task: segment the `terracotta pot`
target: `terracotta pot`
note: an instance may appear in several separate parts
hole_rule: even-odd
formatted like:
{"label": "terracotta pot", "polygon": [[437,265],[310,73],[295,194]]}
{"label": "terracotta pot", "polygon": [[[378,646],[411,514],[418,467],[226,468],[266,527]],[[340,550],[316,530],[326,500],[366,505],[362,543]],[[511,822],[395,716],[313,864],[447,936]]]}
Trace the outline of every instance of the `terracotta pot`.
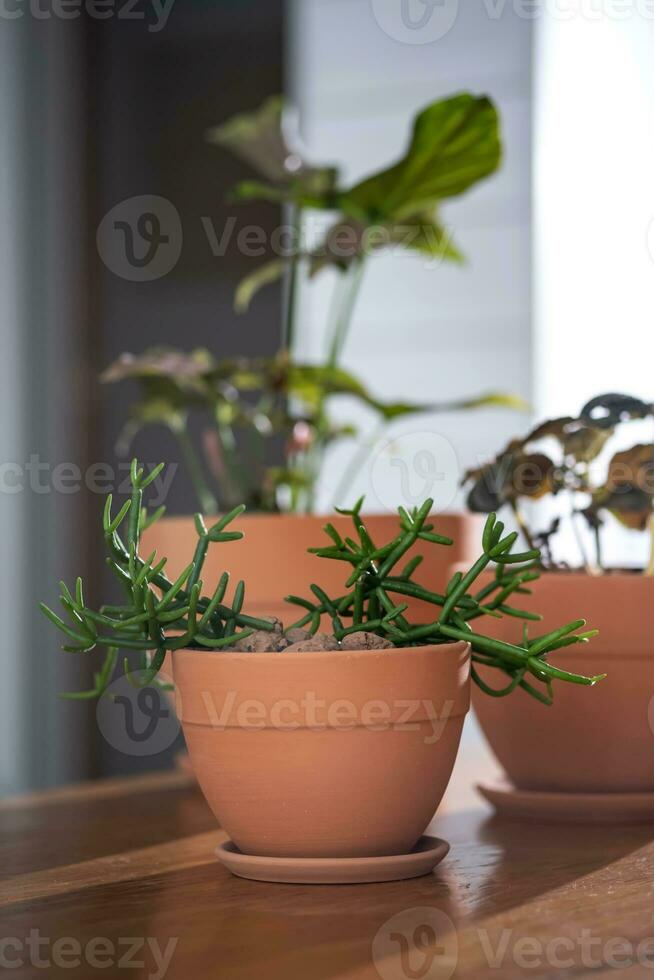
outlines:
{"label": "terracotta pot", "polygon": [[[338,516],[246,515],[238,520],[238,527],[245,532],[244,540],[211,546],[202,573],[205,592],[214,589],[223,570],[229,570],[234,584],[241,578],[246,582],[246,604],[243,610],[253,616],[276,616],[288,625],[302,616],[301,610],[284,602],[286,595],[310,596],[310,584],[315,582],[333,594],[339,594],[347,577],[346,567],[343,562],[329,561],[307,553],[307,549],[329,543],[322,527],[330,520],[343,535],[352,535],[351,519]],[[464,562],[477,556],[482,524],[477,515],[443,514],[434,517],[437,531],[454,539],[454,546],[440,547],[421,542],[406,557],[421,553],[424,559],[415,576],[415,580],[435,591],[443,590],[448,578],[448,571],[452,562]],[[142,551],[147,554],[156,548],[158,556],[168,558],[167,573],[173,577],[180,573],[192,558],[197,537],[192,518],[172,517],[161,520],[143,535]],[[364,518],[374,541],[390,541],[397,532],[397,515],[371,515]],[[419,619],[433,614],[433,607],[401,597],[410,604],[410,613]]]}
{"label": "terracotta pot", "polygon": [[417,843],[439,804],[448,783],[458,749],[464,717],[469,707],[469,648],[464,642],[444,645],[359,652],[224,653],[184,650],[173,653],[178,710],[193,767],[203,792],[218,821],[243,853],[265,856],[333,857],[378,856],[407,853]]}
{"label": "terracotta pot", "polygon": [[[581,573],[547,573],[531,585],[533,595],[520,598],[516,605],[544,614],[544,621],[530,626],[532,636],[553,629],[575,619],[583,618],[601,633],[589,643],[554,653],[551,662],[567,670],[587,674],[607,673],[607,678],[592,688],[560,682],[554,683],[554,704],[547,708],[519,689],[503,699],[490,698],[473,685],[473,705],[484,734],[515,787],[522,789],[579,792],[637,792],[654,790],[654,579],[631,573],[611,573],[597,578]],[[496,636],[511,641],[520,640],[521,621],[508,618],[496,622],[487,618],[484,626]],[[490,668],[481,668],[480,675],[495,687],[502,687],[501,674]]]}

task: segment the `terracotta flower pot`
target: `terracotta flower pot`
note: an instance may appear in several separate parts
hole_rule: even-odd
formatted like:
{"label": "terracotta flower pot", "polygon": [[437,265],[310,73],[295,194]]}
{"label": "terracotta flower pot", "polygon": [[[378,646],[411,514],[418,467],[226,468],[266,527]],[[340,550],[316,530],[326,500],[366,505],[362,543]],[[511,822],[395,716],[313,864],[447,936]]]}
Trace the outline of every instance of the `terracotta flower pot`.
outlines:
{"label": "terracotta flower pot", "polygon": [[[307,596],[311,582],[316,582],[333,594],[338,594],[347,576],[342,563],[322,559],[307,553],[307,549],[329,543],[322,528],[330,520],[343,535],[352,535],[351,519],[335,515],[329,517],[244,514],[235,525],[246,534],[243,540],[214,546],[209,549],[202,575],[206,592],[214,589],[221,574],[227,568],[234,583],[240,579],[246,582],[246,603],[244,611],[254,616],[276,616],[287,624],[301,617],[300,609],[284,602],[285,596],[291,594]],[[406,557],[420,552],[425,557],[414,579],[432,590],[442,590],[447,582],[451,562],[464,562],[477,557],[482,525],[476,514],[443,514],[434,517],[437,531],[454,539],[454,546],[438,547],[421,542]],[[168,556],[167,572],[174,577],[181,572],[191,559],[197,538],[192,517],[172,517],[162,519],[144,534],[142,547],[145,554],[156,548],[158,556]],[[381,543],[390,540],[397,532],[397,515],[366,515],[366,524],[374,540]],[[409,601],[410,615],[421,616],[433,614],[433,607],[419,608],[425,604]]]}
{"label": "terracotta flower pot", "polygon": [[445,645],[359,652],[223,653],[183,650],[173,654],[178,710],[193,766],[203,792],[219,822],[242,852],[263,856],[330,857],[378,856],[407,853],[416,843],[432,817],[446,789],[458,749],[464,717],[469,707],[469,647],[462,642]]}
{"label": "terracotta flower pot", "polygon": [[[601,633],[588,643],[554,653],[551,662],[567,670],[587,674],[607,673],[607,678],[591,688],[556,681],[553,706],[542,706],[521,689],[502,699],[490,698],[473,685],[473,704],[483,732],[513,784],[520,789],[578,792],[637,792],[654,790],[654,579],[630,573],[612,573],[599,577],[566,572],[545,574],[531,585],[533,595],[519,598],[515,604],[544,614],[543,622],[529,625],[533,636],[582,617]],[[485,620],[485,627],[496,636],[510,641],[519,640],[522,627],[519,620],[506,618],[500,621]],[[502,687],[502,675],[490,668],[481,668],[480,674],[490,685]]]}

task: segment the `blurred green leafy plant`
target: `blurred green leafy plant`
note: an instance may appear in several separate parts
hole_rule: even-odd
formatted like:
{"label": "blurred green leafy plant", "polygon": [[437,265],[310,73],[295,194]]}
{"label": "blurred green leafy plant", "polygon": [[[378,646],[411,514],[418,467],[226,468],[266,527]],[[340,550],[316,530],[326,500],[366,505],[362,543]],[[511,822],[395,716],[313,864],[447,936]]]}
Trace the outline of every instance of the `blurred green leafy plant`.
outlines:
{"label": "blurred green leafy plant", "polygon": [[[595,396],[582,409],[578,417],[563,417],[542,422],[521,439],[514,439],[491,461],[468,471],[463,477],[468,489],[467,504],[472,511],[485,513],[509,507],[529,546],[541,548],[544,566],[551,568],[558,567],[553,552],[553,542],[567,519],[574,525],[580,518],[592,532],[595,554],[590,558],[578,536],[583,565],[590,571],[603,570],[602,530],[609,515],[628,529],[654,531],[654,443],[639,443],[609,454],[612,439],[626,423],[654,417],[654,404],[617,392]],[[535,532],[525,514],[524,503],[560,495],[568,501],[563,515],[555,516],[546,529]],[[654,561],[650,561],[646,572],[654,575]]]}
{"label": "blurred green leafy plant", "polygon": [[[416,116],[408,148],[398,162],[350,186],[342,186],[335,166],[313,166],[305,158],[293,126],[293,118],[280,97],[270,98],[256,111],[239,115],[207,132],[207,140],[239,157],[258,177],[240,182],[230,193],[233,201],[263,200],[283,206],[293,236],[287,254],[273,256],[238,285],[235,296],[235,310],[244,312],[260,288],[285,277],[285,297],[279,353],[271,358],[220,360],[207,351],[149,350],[138,356],[124,355],[103,374],[104,381],[139,380],[140,392],[120,441],[124,449],[143,425],[164,424],[176,435],[202,510],[207,514],[244,500],[257,510],[311,512],[315,504],[315,489],[329,447],[338,439],[359,437],[354,425],[335,425],[327,408],[337,396],[347,396],[366,406],[377,418],[377,435],[392,420],[413,414],[474,408],[486,405],[525,409],[522,399],[497,392],[447,402],[387,403],[371,394],[361,380],[341,365],[366,260],[382,248],[399,246],[439,261],[461,262],[463,257],[439,217],[440,204],[464,192],[497,169],[502,156],[497,109],[489,99],[465,93],[431,103]],[[291,356],[298,327],[298,283],[302,274],[313,276],[329,266],[339,272],[330,309],[324,360],[318,364],[296,363]],[[318,246],[304,243],[307,211],[329,213],[332,223]],[[361,443],[335,494],[344,498],[370,447]],[[200,412],[206,431],[199,451],[189,432],[189,416]]]}
{"label": "blurred green leafy plant", "polygon": [[[146,424],[163,424],[174,434],[204,514],[214,513],[218,507],[231,508],[244,499],[256,511],[311,510],[322,454],[316,451],[317,440],[323,450],[338,440],[358,435],[355,426],[335,424],[325,412],[326,398],[350,397],[374,414],[381,425],[416,413],[460,409],[492,404],[505,405],[508,398],[499,394],[448,403],[417,403],[380,400],[374,397],[356,377],[341,367],[294,363],[285,352],[269,358],[215,360],[209,351],[199,349],[187,354],[167,349],[150,349],[139,356],[123,355],[103,374],[104,381],[138,380],[141,394],[133,404],[117,448],[126,453],[136,432]],[[196,413],[203,422],[202,453],[198,452],[189,431],[189,418]],[[283,453],[283,465],[278,464],[280,442]],[[219,499],[211,487],[220,487]]]}
{"label": "blurred green leafy plant", "polygon": [[[536,621],[540,616],[511,607],[510,597],[528,592],[527,584],[539,576],[533,564],[540,557],[537,549],[515,554],[516,531],[505,535],[503,523],[490,514],[482,538],[482,554],[466,573],[456,572],[443,595],[433,592],[412,580],[422,557],[414,557],[400,569],[395,568],[418,541],[433,547],[453,544],[452,540],[437,533],[427,518],[434,502],[430,499],[410,512],[399,507],[399,530],[392,540],[377,547],[360,516],[363,498],[352,509],[340,512],[351,515],[355,538],[342,537],[332,524],[326,524],[329,546],[310,549],[323,559],[340,561],[351,567],[343,595],[331,598],[319,585],[311,585],[312,599],[289,596],[288,601],[304,610],[295,626],[306,626],[315,634],[325,613],[330,616],[337,641],[354,632],[373,632],[399,647],[465,641],[472,645],[472,677],[486,693],[500,698],[520,687],[545,704],[552,704],[552,683],[556,680],[591,686],[604,677],[573,674],[551,665],[546,658],[557,649],[588,641],[597,631],[583,631],[585,620],[579,620],[530,639],[525,625],[522,644],[505,643],[473,629],[471,622],[485,616],[509,615]],[[107,497],[102,521],[108,563],[125,592],[124,604],[103,606],[96,610],[86,604],[82,580],[78,578],[73,591],[60,582],[60,601],[66,620],[41,602],[42,611],[65,637],[64,650],[77,654],[104,647],[105,658],[90,690],[64,695],[69,698],[88,699],[105,696],[113,679],[120,649],[139,652],[139,670],[133,670],[125,656],[122,671],[139,688],[155,684],[167,652],[187,648],[217,651],[231,648],[256,630],[275,630],[274,621],[247,616],[245,582],[238,582],[228,601],[229,573],[223,572],[212,595],[203,594],[202,570],[209,546],[244,537],[232,524],[245,508],[242,504],[207,528],[200,513],[195,516],[197,540],[191,561],[173,582],[165,573],[166,557],[140,556],[141,531],[160,515],[158,511],[149,516],[142,494],[161,471],[163,463],[146,475],[135,459],[131,466],[131,496],[114,516],[111,495]],[[396,596],[418,598],[439,609],[430,623],[416,625],[406,620],[407,603],[394,601]],[[477,664],[494,667],[509,681],[495,690],[478,675]],[[497,572],[492,582],[476,592],[472,587],[480,574],[493,563]]]}

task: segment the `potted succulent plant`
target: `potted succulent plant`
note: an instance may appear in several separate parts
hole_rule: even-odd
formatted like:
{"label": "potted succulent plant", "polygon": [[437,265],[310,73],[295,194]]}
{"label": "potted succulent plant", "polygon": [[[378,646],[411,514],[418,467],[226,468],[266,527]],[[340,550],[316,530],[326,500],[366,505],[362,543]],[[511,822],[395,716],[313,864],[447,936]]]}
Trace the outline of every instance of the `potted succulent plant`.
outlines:
{"label": "potted succulent plant", "polygon": [[[567,687],[549,710],[534,713],[520,691],[507,703],[484,697],[475,698],[475,709],[484,733],[517,792],[493,800],[499,804],[572,816],[593,813],[599,818],[651,817],[654,812],[654,656],[651,637],[654,624],[654,562],[643,568],[606,567],[604,537],[619,528],[651,532],[654,503],[654,446],[650,441],[624,448],[627,424],[640,433],[654,415],[654,406],[639,399],[613,393],[592,398],[577,416],[544,421],[523,438],[513,440],[494,460],[466,474],[469,506],[477,513],[507,508],[530,547],[540,547],[542,575],[524,604],[527,611],[537,606],[547,627],[572,608],[599,628],[600,636],[593,646],[593,668],[611,675],[591,703]],[[516,620],[504,619],[494,624],[494,635],[513,642],[522,628]],[[583,670],[587,659],[578,647],[561,652],[561,663],[571,670]],[[480,669],[482,684],[490,680]]]}
{"label": "potted succulent plant", "polygon": [[[444,843],[428,840],[413,850],[440,801],[452,771],[470,695],[470,679],[482,664],[537,699],[550,699],[554,681],[593,686],[601,677],[572,674],[549,664],[548,654],[568,645],[586,642],[592,634],[580,619],[541,636],[509,644],[474,628],[481,616],[511,614],[510,597],[523,589],[538,552],[514,553],[515,533],[505,535],[502,522],[487,518],[480,555],[468,571],[454,575],[443,594],[427,590],[413,580],[420,558],[405,559],[416,542],[429,548],[452,544],[429,521],[430,499],[411,513],[400,507],[397,531],[389,542],[375,543],[360,515],[361,501],[348,513],[353,535],[343,536],[328,523],[329,545],[315,549],[317,556],[340,566],[345,583],[334,596],[315,583],[307,596],[288,597],[302,615],[286,631],[276,619],[257,620],[244,614],[245,584],[239,581],[232,591],[226,571],[213,591],[203,593],[203,568],[210,546],[242,537],[232,525],[244,508],[240,506],[208,527],[196,514],[196,542],[191,562],[174,581],[166,575],[164,558],[140,555],[141,528],[148,519],[141,495],[158,470],[147,475],[132,463],[132,496],[114,517],[109,496],[103,517],[108,560],[125,590],[125,604],[93,609],[86,604],[81,581],[71,590],[62,584],[61,601],[66,620],[42,604],[43,611],[66,636],[66,649],[81,652],[104,646],[107,652],[93,688],[76,696],[101,697],[108,693],[120,648],[139,653],[139,670],[123,665],[135,686],[154,684],[167,655],[172,654],[177,706],[197,778],[212,810],[234,842],[221,855],[238,873],[275,880],[368,880],[424,874],[444,855]],[[417,596],[432,611],[427,621],[416,625],[406,618],[408,596]],[[483,570],[495,563],[503,572],[481,594],[472,588]],[[324,615],[330,619],[330,634],[320,633]],[[282,565],[287,555],[264,556]]]}
{"label": "potted succulent plant", "polygon": [[[238,285],[235,298],[236,312],[244,312],[259,288],[285,276],[285,298],[278,353],[274,357],[222,359],[206,350],[149,349],[139,355],[125,354],[105,371],[104,381],[136,380],[141,388],[119,443],[125,450],[140,427],[154,424],[166,426],[175,438],[204,515],[225,512],[244,500],[252,514],[244,520],[253,527],[247,541],[266,539],[274,550],[291,548],[298,570],[321,524],[315,518],[317,486],[330,448],[343,439],[352,442],[352,457],[334,492],[334,506],[348,499],[351,483],[363,466],[374,440],[333,419],[332,405],[345,397],[358,402],[376,421],[376,440],[381,438],[384,426],[412,415],[493,405],[524,409],[521,399],[493,392],[451,402],[387,401],[343,366],[343,355],[364,270],[373,255],[385,248],[403,248],[434,263],[463,261],[461,254],[437,212],[442,203],[461,194],[497,170],[501,156],[498,114],[490,99],[465,93],[428,104],[415,118],[408,149],[398,162],[348,187],[341,184],[335,167],[311,165],[305,160],[280,98],[268,99],[258,111],[237,116],[208,132],[208,140],[242,159],[261,179],[242,181],[231,194],[235,201],[260,199],[284,208],[288,243]],[[297,295],[302,276],[313,277],[328,267],[337,273],[328,319],[325,357],[316,363],[297,362],[293,344],[300,330]],[[194,533],[191,517],[176,517],[159,522],[147,538],[179,571]],[[283,590],[246,544],[236,557],[250,583],[249,606],[254,611],[268,609]],[[446,516],[443,527],[456,538],[461,560],[468,558],[474,533],[465,515]],[[323,241],[312,242],[307,229],[316,215],[333,219]],[[429,567],[430,581],[444,585],[445,564]],[[201,425],[189,430],[190,416],[201,418]],[[378,531],[388,516],[377,519]],[[202,429],[199,440],[191,433]]]}

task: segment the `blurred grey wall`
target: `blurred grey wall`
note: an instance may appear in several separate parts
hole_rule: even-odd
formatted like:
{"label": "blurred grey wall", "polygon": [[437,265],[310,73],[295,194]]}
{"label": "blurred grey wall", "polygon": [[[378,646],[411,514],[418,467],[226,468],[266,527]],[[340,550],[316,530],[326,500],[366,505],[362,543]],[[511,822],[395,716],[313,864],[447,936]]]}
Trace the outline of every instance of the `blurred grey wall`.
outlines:
{"label": "blurred grey wall", "polygon": [[[263,260],[242,254],[235,241],[239,227],[255,224],[269,235],[281,220],[278,207],[260,202],[244,205],[227,203],[228,190],[238,181],[254,175],[247,166],[205,140],[205,131],[236,113],[256,109],[265,98],[283,91],[283,0],[217,0],[185,0],[176,4],[163,31],[150,34],[140,22],[110,21],[97,32],[96,71],[98,98],[98,221],[115,206],[138,195],[158,195],[175,207],[181,223],[182,245],[178,262],[168,274],[149,282],[128,281],[100,264],[98,346],[104,366],[124,351],[137,353],[153,345],[177,347],[186,350],[205,346],[217,357],[272,354],[279,348],[281,288],[276,286],[263,290],[246,315],[234,314],[233,295],[237,283]],[[126,384],[103,387],[102,457],[118,463],[114,451],[134,388]],[[133,450],[149,462],[179,460],[175,438],[165,429],[153,427],[136,437]],[[175,477],[166,503],[169,513],[191,513],[197,502],[184,472]],[[208,226],[219,240],[234,219],[236,229],[222,255],[213,254]]]}
{"label": "blurred grey wall", "polygon": [[39,598],[54,604],[58,579],[89,572],[88,537],[89,502],[79,485],[94,427],[89,360],[88,197],[87,193],[86,94],[81,82],[87,69],[84,25],[24,16],[19,19],[0,18],[0,192],[1,206],[0,319],[2,336],[0,425],[3,463],[0,481],[0,535],[2,542],[2,683],[0,687],[0,787],[6,792],[70,781],[91,771],[95,738],[87,705],[69,706],[57,699],[57,692],[88,683],[88,664],[59,653],[57,637],[36,608]]}

